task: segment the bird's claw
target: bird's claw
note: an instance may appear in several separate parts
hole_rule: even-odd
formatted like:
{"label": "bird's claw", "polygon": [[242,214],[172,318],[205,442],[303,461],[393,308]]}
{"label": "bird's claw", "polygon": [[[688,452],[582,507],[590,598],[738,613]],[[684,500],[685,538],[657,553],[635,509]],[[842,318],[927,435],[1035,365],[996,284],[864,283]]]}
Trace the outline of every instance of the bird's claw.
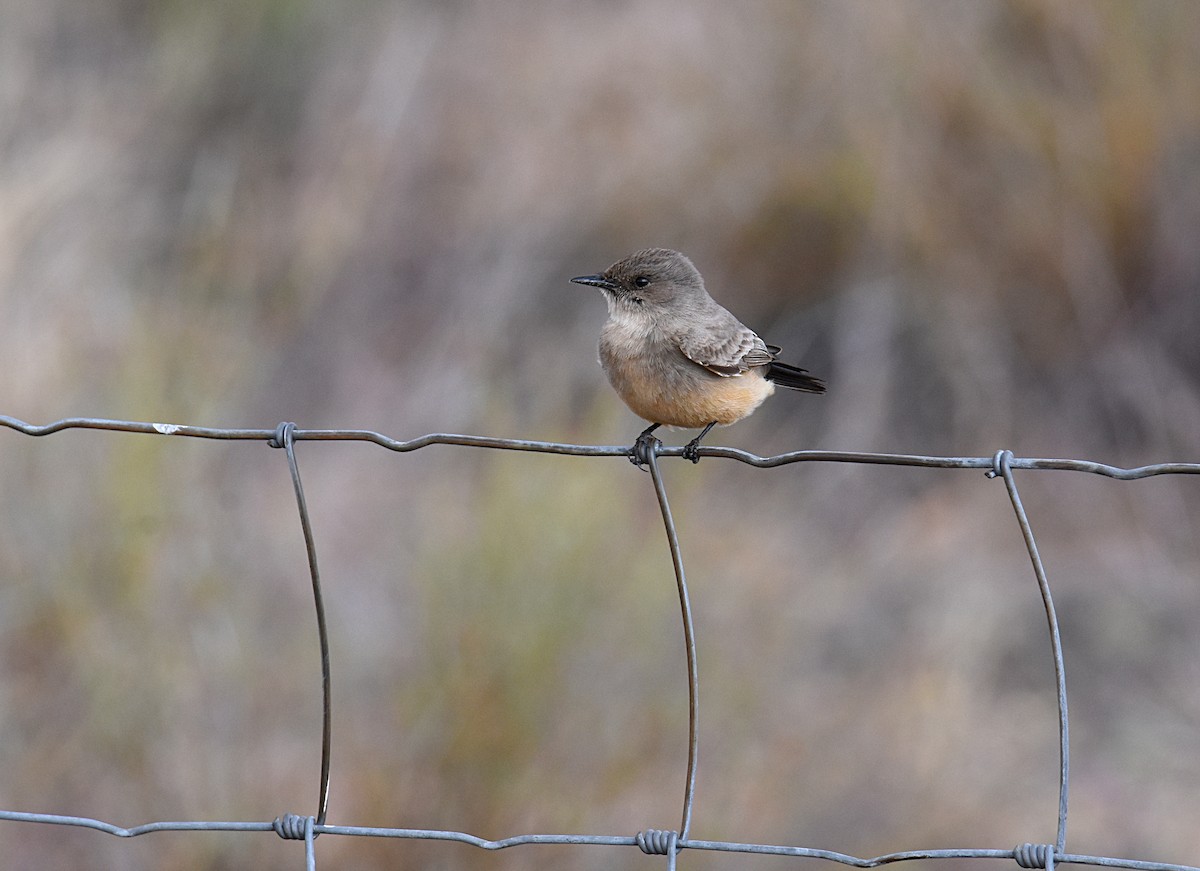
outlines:
{"label": "bird's claw", "polygon": [[682,458],[689,460],[694,464],[698,463],[700,458],[698,451],[700,439],[698,438],[691,441],[684,446],[682,453]]}

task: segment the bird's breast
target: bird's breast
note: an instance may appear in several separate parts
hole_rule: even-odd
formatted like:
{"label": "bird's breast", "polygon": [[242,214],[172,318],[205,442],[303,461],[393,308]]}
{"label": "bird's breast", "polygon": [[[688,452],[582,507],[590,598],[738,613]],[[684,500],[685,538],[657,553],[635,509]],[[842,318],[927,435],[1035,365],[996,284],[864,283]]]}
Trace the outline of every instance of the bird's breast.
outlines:
{"label": "bird's breast", "polygon": [[600,362],[613,388],[632,411],[649,422],[685,428],[701,428],[712,422],[730,424],[750,414],[775,388],[755,369],[740,375],[725,377],[713,373],[686,357],[673,339],[649,323],[610,320],[602,331],[599,346]]}

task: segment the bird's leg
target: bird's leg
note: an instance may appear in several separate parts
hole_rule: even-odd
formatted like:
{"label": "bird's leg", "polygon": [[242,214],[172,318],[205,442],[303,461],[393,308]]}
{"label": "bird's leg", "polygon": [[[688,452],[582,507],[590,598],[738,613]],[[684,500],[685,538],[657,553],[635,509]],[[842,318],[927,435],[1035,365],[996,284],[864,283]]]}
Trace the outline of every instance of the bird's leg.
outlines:
{"label": "bird's leg", "polygon": [[686,459],[691,460],[694,464],[699,462],[698,448],[701,441],[716,424],[716,420],[706,425],[699,435],[688,443],[683,450],[682,456]]}
{"label": "bird's leg", "polygon": [[653,423],[639,435],[630,449],[629,456],[631,463],[640,468],[648,462],[647,454],[655,449],[655,444],[659,441],[652,434],[661,424]]}

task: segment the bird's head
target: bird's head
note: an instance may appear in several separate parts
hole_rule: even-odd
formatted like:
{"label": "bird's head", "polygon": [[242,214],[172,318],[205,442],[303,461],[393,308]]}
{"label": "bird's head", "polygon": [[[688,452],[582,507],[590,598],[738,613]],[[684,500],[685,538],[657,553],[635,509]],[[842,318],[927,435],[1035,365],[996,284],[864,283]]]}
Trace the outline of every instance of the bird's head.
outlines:
{"label": "bird's head", "polygon": [[571,278],[571,282],[599,288],[604,294],[611,310],[634,309],[649,311],[666,306],[686,305],[707,296],[700,274],[689,258],[679,252],[662,248],[650,248],[636,253],[616,262],[602,273]]}

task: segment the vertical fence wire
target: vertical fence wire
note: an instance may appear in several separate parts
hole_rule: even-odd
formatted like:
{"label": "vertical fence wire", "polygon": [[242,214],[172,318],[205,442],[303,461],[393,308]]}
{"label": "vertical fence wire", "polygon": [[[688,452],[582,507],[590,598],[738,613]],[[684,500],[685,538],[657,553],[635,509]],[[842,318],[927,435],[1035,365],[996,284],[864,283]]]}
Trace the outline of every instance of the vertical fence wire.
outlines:
{"label": "vertical fence wire", "polygon": [[[1068,809],[1069,773],[1069,725],[1064,662],[1059,624],[1046,572],[1036,544],[1032,528],[1017,489],[1011,467],[1012,451],[1001,450],[994,456],[994,468],[988,473],[989,477],[1002,477],[1019,524],[1034,571],[1045,610],[1053,653],[1058,709],[1060,770],[1057,834],[1055,847],[1058,854],[1064,854]],[[1053,855],[1045,861],[1053,863]]]}
{"label": "vertical fence wire", "polygon": [[[313,531],[301,480],[299,468],[295,453],[295,423],[282,422],[267,443],[272,448],[284,448],[296,497],[308,561],[317,620],[322,678],[322,744],[316,822],[319,826],[325,823],[328,805],[331,767],[332,733],[331,671],[328,631]],[[311,838],[311,829],[306,833],[306,838]]]}
{"label": "vertical fence wire", "polygon": [[[649,449],[641,452],[637,458],[644,459],[649,469],[665,528],[676,580],[681,609],[686,652],[689,694],[689,734],[688,757],[682,815],[678,839],[685,841],[689,833],[695,788],[698,747],[698,672],[694,628],[690,601],[678,537],[657,458],[662,443],[652,437],[649,441]],[[673,843],[667,850],[673,868],[675,849]]]}

